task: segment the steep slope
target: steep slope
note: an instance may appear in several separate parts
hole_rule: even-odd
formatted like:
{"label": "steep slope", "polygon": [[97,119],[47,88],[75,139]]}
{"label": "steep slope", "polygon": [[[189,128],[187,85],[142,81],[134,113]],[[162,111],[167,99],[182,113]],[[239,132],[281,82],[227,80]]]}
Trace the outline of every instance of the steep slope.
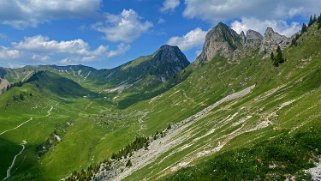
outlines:
{"label": "steep slope", "polygon": [[[157,135],[150,139],[149,146],[131,154],[133,157],[123,157],[120,162],[114,160],[118,165],[111,160],[100,167],[101,171],[115,180],[120,178],[130,180],[163,180],[166,176],[175,174],[168,179],[181,180],[205,180],[237,178],[246,178],[250,180],[257,178],[272,180],[291,178],[305,178],[304,170],[313,167],[311,160],[317,160],[317,155],[320,155],[320,136],[316,133],[320,132],[320,114],[317,108],[321,105],[320,98],[321,93],[320,66],[321,54],[319,48],[321,44],[320,29],[314,24],[298,40],[298,44],[284,49],[283,53],[287,61],[279,67],[274,67],[269,58],[264,58],[264,54],[258,53],[246,58],[239,60],[239,63],[231,63],[228,59],[217,56],[196,69],[187,79],[167,92],[149,101],[145,101],[129,108],[131,110],[140,110],[146,113],[141,121],[141,135]],[[247,94],[234,100],[227,98],[251,88]],[[125,167],[129,159],[132,166]],[[287,149],[289,145],[293,145],[293,149]],[[98,174],[98,178],[105,178]],[[111,173],[107,170],[112,168]],[[117,176],[113,175],[116,171]]]}

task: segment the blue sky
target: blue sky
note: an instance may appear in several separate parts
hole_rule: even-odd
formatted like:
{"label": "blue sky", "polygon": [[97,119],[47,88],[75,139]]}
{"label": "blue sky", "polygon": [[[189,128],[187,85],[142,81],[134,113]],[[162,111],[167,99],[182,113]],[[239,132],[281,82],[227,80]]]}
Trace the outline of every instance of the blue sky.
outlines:
{"label": "blue sky", "polygon": [[9,67],[20,67],[25,65],[52,64],[64,65],[69,64],[82,64],[99,68],[112,68],[142,55],[151,54],[164,44],[178,45],[192,62],[202,48],[206,33],[221,20],[238,32],[253,29],[263,34],[267,26],[271,26],[277,31],[287,36],[291,36],[301,28],[302,23],[308,21],[310,14],[320,14],[321,0],[308,0],[304,1],[298,0],[211,0],[78,0],[15,0],[0,0],[0,66]]}

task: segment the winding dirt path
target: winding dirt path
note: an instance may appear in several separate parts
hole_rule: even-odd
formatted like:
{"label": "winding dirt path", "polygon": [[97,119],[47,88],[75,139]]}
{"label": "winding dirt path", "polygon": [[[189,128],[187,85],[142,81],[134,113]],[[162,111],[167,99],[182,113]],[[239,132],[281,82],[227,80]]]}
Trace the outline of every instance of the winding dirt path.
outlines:
{"label": "winding dirt path", "polygon": [[8,179],[8,177],[9,179],[11,175],[11,171],[14,166],[15,162],[17,158],[17,157],[21,155],[25,149],[25,144],[26,144],[28,143],[24,140],[20,145],[22,148],[20,152],[14,156],[14,157],[11,164],[7,170],[7,174],[5,178],[4,177],[3,181]]}
{"label": "winding dirt path", "polygon": [[6,130],[0,133],[0,136],[6,133],[7,132],[12,131],[19,128],[25,124],[26,124],[32,120],[34,118],[31,117],[30,119],[20,124],[14,128]]}

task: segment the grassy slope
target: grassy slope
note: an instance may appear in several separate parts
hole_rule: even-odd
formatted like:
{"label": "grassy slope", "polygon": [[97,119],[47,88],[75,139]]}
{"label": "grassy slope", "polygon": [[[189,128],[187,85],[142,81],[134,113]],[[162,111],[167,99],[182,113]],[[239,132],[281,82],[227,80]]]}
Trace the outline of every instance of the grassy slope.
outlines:
{"label": "grassy slope", "polygon": [[[14,180],[17,179],[56,180],[66,176],[74,170],[85,168],[91,164],[102,160],[109,156],[130,142],[134,135],[131,133],[136,124],[131,124],[127,127],[122,126],[128,118],[126,116],[120,121],[116,116],[108,119],[103,116],[109,113],[117,113],[110,103],[103,98],[80,98],[86,91],[76,86],[70,88],[71,83],[66,86],[59,84],[62,79],[50,73],[42,79],[30,81],[21,87],[14,87],[0,97],[0,108],[2,112],[0,118],[1,123],[0,132],[13,128],[32,117],[34,119],[17,129],[1,135],[1,155],[6,159],[1,159],[0,171],[0,177],[4,178],[8,167],[11,163],[13,156],[18,153],[21,148],[18,144],[25,140],[28,142],[26,149],[22,156],[17,159],[14,169],[13,175],[10,179]],[[73,126],[64,130],[66,133],[61,134],[62,140],[52,149],[39,159],[36,153],[37,146],[45,142],[53,132],[68,122],[72,122]],[[52,88],[53,84],[62,86],[62,88],[72,93],[79,93],[76,99],[74,96],[60,97],[60,89]],[[12,97],[20,97],[20,94],[24,96],[23,100],[18,99],[16,100]],[[47,116],[51,106],[53,107],[51,114]],[[114,132],[111,130],[117,130],[118,134]],[[132,118],[136,116],[130,115]],[[120,137],[123,142],[120,142]]]}
{"label": "grassy slope", "polygon": [[[196,166],[182,170],[170,178],[175,180],[194,179],[227,179],[223,176],[230,167],[227,167],[210,176],[216,166],[215,161],[224,160],[219,163],[229,165],[231,161],[237,163],[238,157],[232,157],[240,153],[245,155],[243,159],[251,161],[250,153],[254,152],[259,158],[267,155],[270,146],[282,139],[286,139],[285,143],[278,148],[280,152],[292,143],[294,138],[299,137],[297,132],[312,132],[309,128],[320,124],[320,114],[317,109],[320,105],[321,81],[320,50],[321,42],[320,31],[314,26],[301,37],[297,47],[290,47],[284,51],[287,62],[278,68],[273,67],[268,59],[263,60],[259,57],[242,61],[237,65],[232,65],[223,71],[217,66],[209,68],[213,62],[208,63],[205,67],[210,69],[203,71],[209,74],[216,73],[223,78],[222,82],[235,83],[232,87],[237,90],[243,80],[249,80],[245,87],[256,82],[257,86],[252,94],[245,98],[222,106],[214,111],[199,123],[194,124],[180,136],[191,134],[189,138],[180,145],[165,153],[156,161],[130,176],[128,180],[135,180],[144,178],[153,179],[173,174],[179,164],[185,162]],[[169,122],[176,120],[181,120],[182,115],[188,115],[183,109],[187,107],[197,110],[201,99],[197,96],[203,96],[214,99],[223,93],[216,94],[214,89],[203,81],[191,81],[199,83],[185,91],[192,93],[192,97],[197,104],[186,101],[184,106],[174,106],[176,101],[184,100],[180,94],[163,96],[170,97],[172,102],[166,106],[159,106],[153,109],[162,109],[163,117],[157,119],[156,115],[150,119],[149,128],[156,128],[160,130]],[[287,174],[294,174],[310,165],[306,158],[303,162],[299,155],[311,156],[311,151],[321,145],[314,145],[310,148],[306,148],[303,141],[297,141],[298,146],[284,153],[295,156],[296,162],[292,165],[288,162],[280,162],[287,167],[278,174],[274,169],[277,178],[282,178]],[[219,152],[192,160],[201,151],[216,147],[225,140],[225,135],[236,135]],[[252,178],[254,172],[247,172],[236,165],[230,176],[236,175],[241,177],[251,173],[248,178]],[[271,125],[263,129],[244,133],[253,128],[268,118]],[[260,169],[260,174],[264,174],[271,163],[272,157],[265,157],[265,161],[269,161]],[[200,79],[202,68],[193,75],[178,87],[183,87],[191,78]],[[311,134],[311,140],[321,139],[315,134],[320,130],[316,129]],[[216,88],[224,87],[224,83],[213,82]],[[238,125],[232,124],[244,119],[248,116],[252,116]],[[275,136],[277,137],[268,143],[260,143]],[[217,129],[213,134],[206,135],[211,129]],[[232,120],[221,122],[236,114]],[[241,134],[233,134],[239,127]],[[200,136],[207,135],[198,141],[194,140]],[[199,88],[198,93],[192,91]],[[261,155],[257,150],[263,150]],[[230,89],[223,89],[226,93]],[[269,172],[275,173],[270,168]],[[208,88],[202,90],[202,86]],[[162,104],[156,102],[156,106]],[[302,150],[296,153],[296,149]],[[211,161],[203,162],[211,158]],[[207,89],[214,94],[208,93]],[[241,148],[250,149],[245,151]],[[294,101],[293,104],[287,101]],[[292,129],[291,134],[287,133]],[[301,136],[299,139],[306,139]],[[282,134],[286,136],[277,136]]]}

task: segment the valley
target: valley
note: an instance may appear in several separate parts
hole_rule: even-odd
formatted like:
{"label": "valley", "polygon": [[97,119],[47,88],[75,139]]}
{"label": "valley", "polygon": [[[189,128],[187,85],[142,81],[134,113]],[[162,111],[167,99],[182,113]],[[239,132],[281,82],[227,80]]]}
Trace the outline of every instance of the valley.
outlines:
{"label": "valley", "polygon": [[[189,63],[186,57],[177,46],[164,45],[152,54],[140,57],[113,69],[96,69],[81,65],[59,66],[50,65],[30,66],[15,69],[9,68],[3,69],[0,89],[4,90],[0,97],[0,147],[1,153],[0,178],[4,180],[240,180],[315,180],[320,179],[321,131],[321,113],[319,109],[321,105],[321,31],[318,22],[314,22],[304,31],[298,32],[296,39],[282,36],[271,28],[267,28],[264,36],[252,30],[246,33],[238,34],[223,22],[216,25],[207,35],[202,52],[193,63]],[[281,57],[275,58],[270,55],[273,51],[277,56],[280,51]]]}

